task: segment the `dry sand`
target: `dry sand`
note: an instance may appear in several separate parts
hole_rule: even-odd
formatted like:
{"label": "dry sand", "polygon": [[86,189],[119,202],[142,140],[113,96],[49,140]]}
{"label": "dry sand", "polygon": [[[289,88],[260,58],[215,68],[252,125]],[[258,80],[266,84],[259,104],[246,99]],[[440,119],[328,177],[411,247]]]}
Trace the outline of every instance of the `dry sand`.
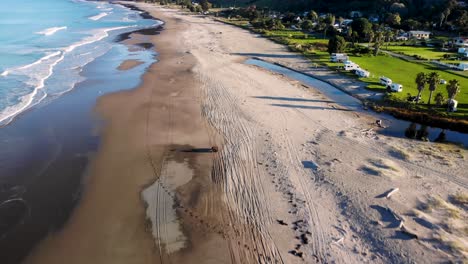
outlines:
{"label": "dry sand", "polygon": [[[466,204],[457,202],[451,195],[468,193],[467,151],[454,146],[438,145],[382,136],[372,132],[374,120],[362,113],[343,111],[312,87],[308,88],[282,76],[242,63],[247,57],[255,56],[289,65],[305,65],[306,60],[281,46],[237,28],[216,22],[207,17],[186,15],[178,11],[148,4],[136,4],[167,23],[161,34],[151,39],[160,55],[159,61],[148,70],[142,86],[132,91],[105,96],[98,104],[97,111],[107,122],[102,132],[104,140],[93,166],[81,203],[63,230],[49,237],[27,258],[26,263],[346,263],[422,263],[467,259],[467,224]],[[413,239],[399,228],[402,217],[406,230],[418,235],[419,239]],[[389,200],[384,197],[391,188],[400,188]],[[209,152],[212,145],[219,146],[219,152]]]}

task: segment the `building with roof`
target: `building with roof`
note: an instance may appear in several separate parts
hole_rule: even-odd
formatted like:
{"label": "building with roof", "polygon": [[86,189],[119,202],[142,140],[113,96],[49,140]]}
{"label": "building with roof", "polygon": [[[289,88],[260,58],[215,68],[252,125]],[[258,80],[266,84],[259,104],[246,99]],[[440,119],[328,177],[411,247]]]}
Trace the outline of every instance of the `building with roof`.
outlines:
{"label": "building with roof", "polygon": [[409,31],[408,36],[410,37],[408,38],[423,39],[429,39],[431,34],[431,32],[427,31],[420,31],[416,30],[414,31]]}

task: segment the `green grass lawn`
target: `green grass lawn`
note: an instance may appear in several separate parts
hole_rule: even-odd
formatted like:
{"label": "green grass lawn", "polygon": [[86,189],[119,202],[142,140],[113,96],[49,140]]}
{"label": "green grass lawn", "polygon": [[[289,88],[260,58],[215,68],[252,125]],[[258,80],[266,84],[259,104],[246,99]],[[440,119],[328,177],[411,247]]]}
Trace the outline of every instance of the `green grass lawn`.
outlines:
{"label": "green grass lawn", "polygon": [[[388,50],[394,52],[398,52],[411,56],[417,55],[430,60],[444,60],[443,55],[446,54],[456,55],[456,53],[450,52],[444,52],[437,49],[439,48],[429,47],[402,46],[398,46],[389,45]],[[382,49],[387,50],[387,45],[386,47],[385,45]],[[454,60],[449,62],[458,62]]]}
{"label": "green grass lawn", "polygon": [[[435,71],[439,73],[444,80],[448,81],[452,79],[457,79],[460,83],[461,91],[456,98],[459,102],[459,110],[457,114],[458,115],[468,114],[468,78],[437,69],[430,65],[408,62],[394,57],[381,55],[376,57],[372,56],[364,56],[360,57],[354,56],[350,56],[350,59],[354,62],[360,65],[361,68],[368,70],[371,74],[371,78],[361,78],[361,80],[369,84],[368,87],[370,90],[385,91],[385,87],[379,84],[379,77],[384,76],[392,79],[394,83],[398,83],[403,85],[403,92],[398,93],[398,97],[405,98],[407,94],[417,95],[418,92],[414,81],[417,73],[422,72],[429,73]],[[440,91],[446,98],[447,96],[446,85],[441,84],[434,93],[434,97]],[[429,91],[427,87],[422,94],[422,100],[427,103],[429,96]]]}

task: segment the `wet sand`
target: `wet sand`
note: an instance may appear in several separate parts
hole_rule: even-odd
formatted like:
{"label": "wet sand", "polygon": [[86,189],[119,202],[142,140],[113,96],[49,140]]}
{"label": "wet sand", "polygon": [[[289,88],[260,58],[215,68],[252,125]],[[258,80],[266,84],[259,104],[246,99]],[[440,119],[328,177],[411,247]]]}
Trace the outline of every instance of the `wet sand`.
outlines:
{"label": "wet sand", "polygon": [[142,61],[134,60],[126,60],[119,65],[118,70],[124,71],[132,69],[144,63]]}
{"label": "wet sand", "polygon": [[[158,263],[168,259],[168,246],[163,243],[156,243],[150,229],[151,224],[147,221],[145,203],[140,195],[144,188],[164,181],[164,188],[169,192],[180,191],[177,201],[166,203],[162,200],[172,198],[162,192],[163,187],[155,189],[151,195],[158,198],[159,203],[171,205],[166,207],[158,205],[155,212],[159,218],[163,217],[181,218],[180,223],[174,223],[180,234],[188,238],[183,244],[185,249],[178,252],[179,263],[187,263],[185,252],[195,246],[208,249],[200,251],[198,257],[206,263],[212,258],[214,264],[229,258],[227,246],[216,232],[193,228],[195,218],[184,220],[184,211],[180,208],[174,212],[171,204],[185,203],[191,205],[191,214],[195,213],[207,195],[214,204],[220,201],[215,188],[208,192],[200,192],[201,189],[210,190],[207,181],[211,182],[211,169],[216,153],[189,151],[184,150],[209,148],[216,143],[215,133],[202,118],[200,106],[200,96],[191,70],[195,63],[193,56],[180,47],[178,32],[185,26],[174,19],[160,15],[167,23],[160,34],[151,38],[159,53],[159,62],[151,66],[143,78],[143,84],[135,90],[108,95],[100,98],[95,112],[106,122],[101,132],[103,139],[98,153],[91,166],[89,180],[85,186],[82,200],[61,232],[53,233],[39,245],[26,260],[25,263],[63,263],[64,259],[69,263]],[[182,172],[193,171],[182,189],[178,184],[166,184],[162,170],[178,174]],[[171,162],[165,163],[168,159],[182,164],[171,168]],[[157,232],[167,232],[167,225],[159,225],[161,229]],[[196,262],[197,255],[189,258]],[[214,245],[218,250],[213,251]]]}

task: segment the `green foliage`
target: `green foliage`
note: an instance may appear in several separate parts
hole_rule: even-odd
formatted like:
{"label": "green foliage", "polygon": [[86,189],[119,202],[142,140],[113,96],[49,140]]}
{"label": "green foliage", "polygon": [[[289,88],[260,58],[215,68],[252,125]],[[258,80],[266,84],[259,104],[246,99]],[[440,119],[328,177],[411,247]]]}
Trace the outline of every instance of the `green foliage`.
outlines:
{"label": "green foliage", "polygon": [[304,20],[301,24],[301,28],[306,31],[309,31],[313,29],[314,25],[312,21],[310,20]]}
{"label": "green foliage", "polygon": [[369,34],[374,31],[372,31],[372,24],[365,18],[358,18],[353,21],[351,25],[353,32],[356,32],[358,36],[361,40],[368,38]]}
{"label": "green foliage", "polygon": [[446,99],[443,94],[439,92],[439,93],[436,94],[435,99],[434,99],[437,106],[441,107],[443,105],[446,100]]}
{"label": "green foliage", "polygon": [[202,11],[207,12],[212,6],[213,5],[206,0],[200,0],[199,3],[199,4],[201,7]]}
{"label": "green foliage", "polygon": [[460,84],[458,80],[454,79],[452,80],[450,80],[447,85],[446,88],[448,96],[450,99],[454,99],[456,95],[460,92]]}
{"label": "green foliage", "polygon": [[433,93],[437,88],[439,84],[441,78],[439,74],[440,73],[435,72],[431,72],[428,77],[429,89],[430,93],[428,103],[429,106],[431,103],[432,95]]}
{"label": "green foliage", "polygon": [[333,53],[341,53],[345,51],[347,43],[345,39],[342,37],[337,35],[331,38],[330,39],[328,43],[328,51],[330,54]]}
{"label": "green foliage", "polygon": [[251,22],[252,26],[256,28],[262,29],[275,30],[282,30],[285,28],[281,21],[277,19],[267,18],[265,19],[258,19],[254,21]]}
{"label": "green foliage", "polygon": [[417,86],[418,93],[417,97],[417,101],[419,104],[421,94],[424,89],[427,82],[427,77],[425,73],[423,72],[419,72],[416,77],[415,82]]}

